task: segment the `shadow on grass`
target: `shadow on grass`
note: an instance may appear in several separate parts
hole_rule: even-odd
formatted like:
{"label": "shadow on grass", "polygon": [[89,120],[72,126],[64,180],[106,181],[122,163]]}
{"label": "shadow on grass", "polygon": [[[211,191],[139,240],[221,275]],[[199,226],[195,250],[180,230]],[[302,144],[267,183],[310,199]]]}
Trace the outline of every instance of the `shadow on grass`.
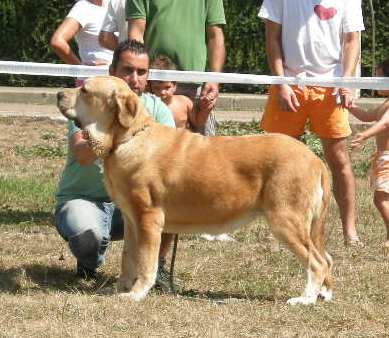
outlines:
{"label": "shadow on grass", "polygon": [[177,292],[177,295],[191,299],[205,299],[219,303],[226,303],[232,300],[249,300],[268,301],[273,302],[275,301],[275,297],[271,295],[263,295],[242,293],[226,292],[219,291],[215,292],[209,291],[204,291],[206,292],[190,289],[188,290],[181,290]]}
{"label": "shadow on grass", "polygon": [[35,223],[54,224],[54,217],[52,212],[39,211],[27,211],[8,209],[0,210],[0,224],[7,225],[13,224],[28,223],[34,222]]}
{"label": "shadow on grass", "polygon": [[[29,264],[18,267],[9,269],[0,268],[0,292],[6,293],[21,294],[35,292],[61,291],[76,294],[76,293],[87,294],[100,294],[100,289],[106,288],[110,290],[115,289],[116,278],[112,276],[106,276],[99,273],[96,279],[92,279],[86,280],[76,276],[74,271],[54,266],[49,266],[38,264]],[[175,295],[192,300],[208,300],[220,304],[224,304],[232,301],[251,300],[275,302],[275,297],[271,295],[265,295],[216,291],[201,291],[192,289],[184,290],[180,289]],[[153,293],[161,294],[163,292],[153,289]]]}
{"label": "shadow on grass", "polygon": [[45,291],[64,291],[72,293],[78,293],[95,294],[98,289],[104,284],[104,286],[112,286],[114,282],[114,278],[107,278],[107,276],[99,275],[94,279],[86,280],[76,276],[74,271],[69,270],[58,267],[49,266],[38,264],[32,264],[28,265],[23,265],[17,268],[7,269],[0,268],[0,292],[17,293],[22,293],[34,291],[40,292]]}

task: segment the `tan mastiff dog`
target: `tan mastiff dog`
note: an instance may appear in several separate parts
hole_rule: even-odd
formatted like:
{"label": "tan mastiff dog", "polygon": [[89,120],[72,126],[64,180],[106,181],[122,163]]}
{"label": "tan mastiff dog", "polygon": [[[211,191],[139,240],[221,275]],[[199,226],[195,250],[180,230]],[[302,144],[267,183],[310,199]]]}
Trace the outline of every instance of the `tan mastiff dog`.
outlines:
{"label": "tan mastiff dog", "polygon": [[324,163],[302,143],[290,137],[278,134],[235,137],[207,137],[184,130],[165,127],[153,121],[138,98],[121,79],[107,76],[88,79],[82,88],[71,89],[58,93],[58,107],[65,116],[80,125],[91,147],[98,157],[104,159],[104,174],[107,191],[122,212],[125,223],[125,233],[121,275],[118,281],[118,292],[136,301],[145,297],[156,279],[159,246],[162,231],[173,233],[221,233],[233,231],[240,226],[247,224],[261,213],[266,219],[274,236],[285,243],[306,268],[308,275],[307,285],[301,297],[288,299],[290,304],[306,304],[315,303],[319,295],[328,300],[332,299],[331,278],[332,259],[325,250],[324,226],[329,200],[329,176]]}

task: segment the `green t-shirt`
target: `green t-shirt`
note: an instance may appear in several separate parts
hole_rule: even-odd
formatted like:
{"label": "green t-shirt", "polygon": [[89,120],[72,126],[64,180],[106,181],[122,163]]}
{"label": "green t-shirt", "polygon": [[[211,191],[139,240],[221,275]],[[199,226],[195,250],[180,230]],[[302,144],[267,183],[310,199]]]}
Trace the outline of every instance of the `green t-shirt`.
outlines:
{"label": "green t-shirt", "polygon": [[161,54],[168,56],[175,62],[179,70],[198,71],[204,71],[206,66],[207,51],[206,40],[206,29],[207,25],[222,25],[226,24],[223,4],[223,0],[126,0],[126,13],[127,19],[142,19],[146,20],[146,27],[144,39],[145,43],[149,50],[151,59]]}
{"label": "green t-shirt", "polygon": [[[94,201],[108,201],[109,199],[103,183],[102,174],[99,166],[95,163],[85,166],[81,166],[75,159],[73,153],[69,150],[66,164],[59,185],[58,191],[56,196],[57,200],[57,205],[60,205],[67,201],[74,199],[84,199]],[[156,96],[149,94],[143,94],[140,98],[143,103],[154,120],[164,125],[171,127],[175,127],[173,116],[168,107]],[[80,130],[75,125],[73,121],[69,121],[68,126],[68,135],[69,141],[73,134]]]}

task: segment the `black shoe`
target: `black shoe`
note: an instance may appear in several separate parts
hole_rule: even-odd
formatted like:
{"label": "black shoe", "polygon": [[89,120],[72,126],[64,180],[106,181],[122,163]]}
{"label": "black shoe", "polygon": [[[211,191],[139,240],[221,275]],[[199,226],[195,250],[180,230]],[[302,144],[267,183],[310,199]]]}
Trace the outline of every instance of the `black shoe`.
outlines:
{"label": "black shoe", "polygon": [[81,278],[86,279],[95,279],[96,277],[96,270],[93,270],[88,268],[77,262],[77,266],[76,275]]}
{"label": "black shoe", "polygon": [[156,280],[155,284],[155,288],[163,292],[164,293],[176,293],[177,286],[176,288],[176,286],[171,279],[170,273],[165,269],[165,265],[166,261],[165,259],[160,259],[159,261]]}

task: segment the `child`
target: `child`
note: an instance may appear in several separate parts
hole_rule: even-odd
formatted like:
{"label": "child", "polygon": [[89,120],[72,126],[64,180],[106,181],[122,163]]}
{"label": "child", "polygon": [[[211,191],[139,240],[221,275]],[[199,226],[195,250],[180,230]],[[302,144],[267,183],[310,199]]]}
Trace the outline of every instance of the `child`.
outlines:
{"label": "child", "polygon": [[[377,151],[372,162],[371,185],[374,191],[374,203],[381,214],[384,220],[387,232],[387,238],[384,244],[384,250],[386,254],[389,252],[389,98],[379,106],[371,111],[366,111],[354,105],[349,109],[350,113],[360,120],[366,122],[377,121],[375,124],[366,130],[357,134],[350,144],[353,149],[358,147],[367,139],[373,136],[376,136],[376,143]],[[377,68],[377,76],[382,76],[389,77],[389,57]],[[383,90],[378,93],[383,96],[389,96],[389,90]]]}
{"label": "child", "polygon": [[[177,87],[176,83],[172,81],[149,81],[149,91],[160,98],[170,109],[172,111],[177,128],[183,128],[201,130],[207,121],[210,110],[206,109],[197,109],[195,114],[195,106],[192,100],[186,96],[182,95],[175,95]],[[151,69],[170,70],[176,70],[176,66],[170,58],[161,54],[151,64]]]}

